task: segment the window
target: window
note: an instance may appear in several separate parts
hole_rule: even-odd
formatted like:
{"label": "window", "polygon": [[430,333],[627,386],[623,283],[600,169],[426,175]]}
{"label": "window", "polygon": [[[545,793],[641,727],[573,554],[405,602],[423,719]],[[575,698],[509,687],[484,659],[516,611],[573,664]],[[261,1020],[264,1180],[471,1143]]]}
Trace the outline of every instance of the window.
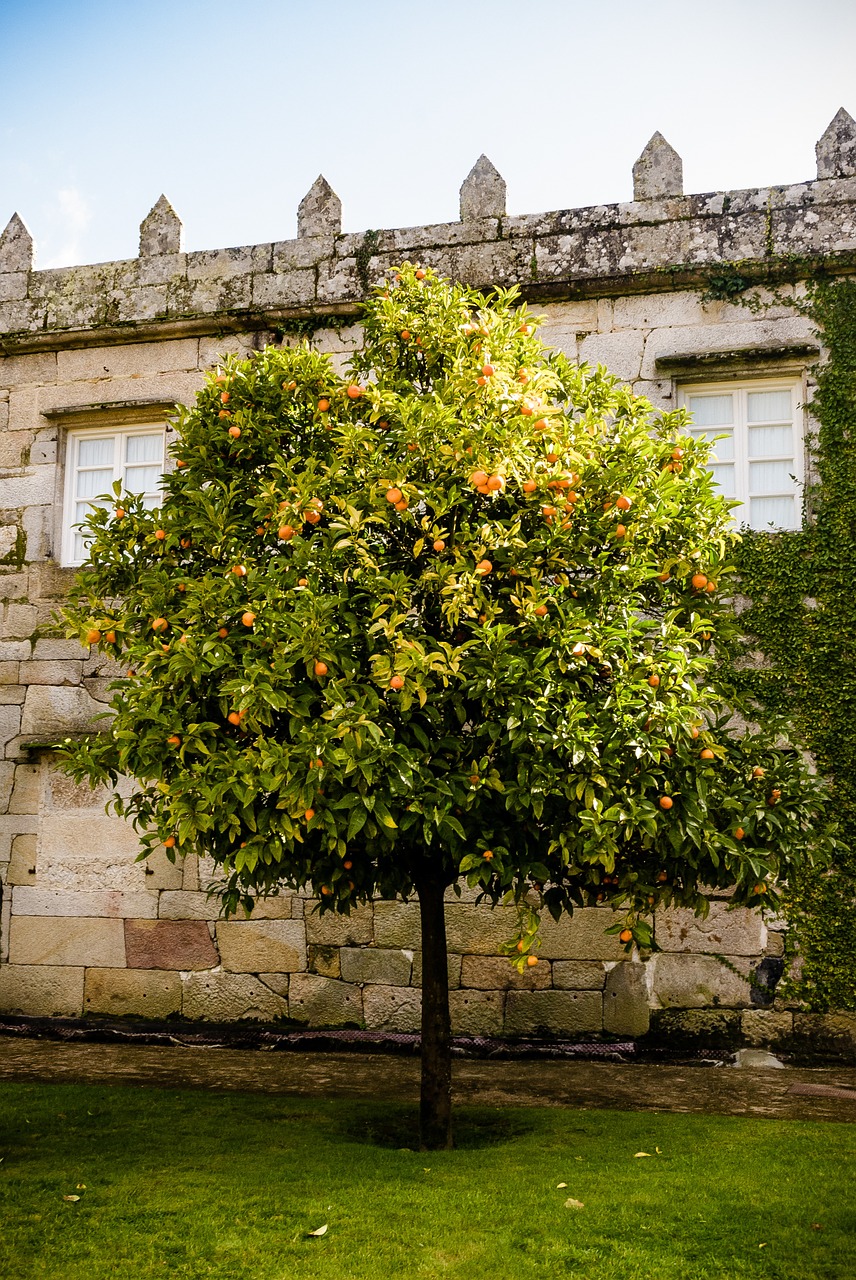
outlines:
{"label": "window", "polygon": [[802,389],[798,378],[685,386],[679,399],[694,419],[689,433],[698,438],[718,439],[711,455],[711,471],[723,495],[743,504],[734,510],[734,519],[757,530],[799,528],[801,523],[803,470]]}
{"label": "window", "polygon": [[142,495],[146,506],[152,508],[161,504],[160,483],[164,468],[165,430],[163,426],[137,426],[114,429],[82,429],[69,432],[63,531],[63,563],[70,566],[82,564],[87,559],[87,549],[82,531],[73,527],[83,520],[99,495],[109,493],[115,480],[120,480],[127,490]]}

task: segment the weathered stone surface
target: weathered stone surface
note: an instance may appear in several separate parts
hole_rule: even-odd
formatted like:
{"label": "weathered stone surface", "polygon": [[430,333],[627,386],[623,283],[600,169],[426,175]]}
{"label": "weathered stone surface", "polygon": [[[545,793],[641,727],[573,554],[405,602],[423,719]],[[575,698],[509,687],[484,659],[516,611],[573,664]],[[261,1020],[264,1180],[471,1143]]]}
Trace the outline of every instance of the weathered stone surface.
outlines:
{"label": "weathered stone surface", "polygon": [[314,974],[298,973],[291,975],[289,989],[289,1016],[294,1020],[316,1026],[341,1026],[357,1024],[362,1020],[363,1004],[359,987]]}
{"label": "weathered stone surface", "polygon": [[793,1033],[793,1015],[790,1011],[753,1010],[744,1012],[741,1016],[741,1029],[747,1044],[756,1047],[775,1046],[789,1041]]}
{"label": "weathered stone surface", "polygon": [[299,238],[322,236],[336,236],[341,233],[342,217],[341,201],[323,175],[319,175],[300,203],[297,217]]}
{"label": "weathered stone surface", "polygon": [[166,848],[161,847],[154,850],[145,860],[143,867],[144,886],[150,890],[163,889],[173,890],[181,887],[183,880],[182,858],[178,856],[174,862],[169,859]]}
{"label": "weathered stone surface", "polygon": [[140,234],[139,251],[140,257],[146,257],[180,253],[182,248],[182,224],[177,214],[165,196],[161,195],[140,226]]}
{"label": "weathered stone surface", "polygon": [[373,915],[371,905],[363,905],[356,907],[348,916],[331,911],[321,914],[314,900],[306,900],[304,915],[307,941],[320,944],[345,946],[370,942],[372,938],[372,923]]}
{"label": "weathered stone surface", "polygon": [[10,858],[5,879],[7,884],[11,886],[33,886],[36,882],[36,848],[37,838],[34,833],[25,833],[12,838],[11,843]]}
{"label": "weathered stone surface", "polygon": [[796,1012],[794,1016],[794,1035],[801,1040],[814,1052],[830,1052],[839,1055],[843,1052],[851,1057],[856,1051],[856,1012],[847,1012],[823,1014]]}
{"label": "weathered stone surface", "polygon": [[551,967],[549,963],[541,961],[535,966],[527,966],[523,973],[518,972],[507,957],[466,955],[462,958],[461,983],[462,988],[495,991],[514,989],[530,990],[548,988],[551,984]]}
{"label": "weathered stone surface", "polygon": [[[748,1006],[751,1002],[751,989],[747,980],[740,977],[713,956],[660,952],[650,962],[653,971],[652,994],[662,1007],[701,1008],[712,1006]],[[748,964],[738,957],[728,957],[734,965],[744,965],[748,974]]]}
{"label": "weathered stone surface", "polygon": [[374,904],[374,938],[378,946],[416,950],[421,948],[421,936],[420,915],[418,902],[379,901]]}
{"label": "weathered stone surface", "polygon": [[614,915],[609,909],[593,908],[582,908],[575,911],[572,917],[564,916],[557,922],[547,915],[542,918],[542,946],[539,954],[545,959],[619,960],[624,958],[624,950],[616,935],[607,935],[605,931],[616,921]]}
{"label": "weathered stone surface", "polygon": [[637,1036],[645,1035],[649,1031],[650,1017],[645,965],[625,961],[615,966],[607,975],[603,998],[603,1022],[604,1030],[613,1034]]}
{"label": "weathered stone surface", "polygon": [[552,963],[552,976],[553,986],[558,989],[582,989],[603,990],[606,978],[606,971],[601,961],[582,961],[558,960]]}
{"label": "weathered stone surface", "polygon": [[43,735],[46,741],[57,735],[92,730],[103,726],[104,722],[95,719],[105,708],[97,702],[82,688],[75,688],[32,685],[28,688],[21,725],[21,733],[27,735]]}
{"label": "weathered stone surface", "polygon": [[0,966],[0,1013],[47,1017],[80,1017],[82,1010],[84,983],[84,967],[35,966],[4,964]]}
{"label": "weathered stone surface", "polygon": [[325,977],[337,979],[341,977],[340,954],[339,949],[334,946],[328,946],[317,944],[309,944],[307,948],[307,963],[309,971]]}
{"label": "weathered stone surface", "polygon": [[508,991],[506,998],[506,1004],[504,1029],[506,1034],[514,1037],[535,1036],[540,1038],[571,1037],[587,1032],[600,1031],[603,1026],[603,999],[600,992],[588,991],[538,991],[528,992]]}
{"label": "weathered stone surface", "polygon": [[40,820],[39,859],[41,870],[39,886],[45,888],[97,891],[107,888],[121,890],[142,890],[148,886],[143,864],[135,861],[139,848],[139,839],[130,824],[99,811],[73,813],[65,811],[43,813]]}
{"label": "weathered stone surface", "polygon": [[832,179],[853,176],[856,172],[856,120],[842,107],[830,123],[816,145],[817,173],[818,179]]}
{"label": "weathered stone surface", "polygon": [[10,925],[10,963],[24,965],[125,967],[125,947],[122,921],[115,919],[90,919],[75,917],[13,916]]}
{"label": "weathered stone surface", "polygon": [[758,913],[745,908],[729,908],[726,903],[713,902],[708,917],[700,919],[689,908],[672,908],[657,913],[655,927],[656,942],[663,951],[698,952],[715,952],[731,956],[764,954],[767,938],[766,926]]}
{"label": "weathered stone surface", "polygon": [[287,1016],[288,1002],[256,978],[247,974],[216,972],[195,972],[183,981],[182,1012],[186,1018],[213,1021],[249,1020],[268,1021]]}
{"label": "weathered stone surface", "polygon": [[180,1012],[182,1000],[182,984],[178,973],[168,973],[157,971],[88,968],[86,972],[84,995],[84,1012],[123,1016],[134,1016],[161,1018]]}
{"label": "weathered stone surface", "polygon": [[48,890],[21,884],[12,890],[13,906],[16,914],[30,916],[62,916],[96,918],[121,918],[153,919],[157,916],[158,898],[157,893],[112,891],[108,890],[84,892],[68,890]]}
{"label": "weathered stone surface", "polygon": [[460,216],[462,223],[487,218],[500,218],[506,215],[506,183],[490,160],[483,153],[478,159],[460,188]]}
{"label": "weathered stone surface", "polygon": [[[63,661],[37,661],[23,662],[19,664],[19,682],[24,685],[54,685],[58,686],[79,684],[82,676],[82,661],[75,662]],[[29,631],[36,625],[34,619]],[[20,633],[25,635],[26,629]]]}
{"label": "weathered stone surface", "polygon": [[[33,269],[34,245],[32,235],[19,215],[14,213],[0,236],[0,273],[26,273]],[[16,296],[26,296],[26,287],[24,293]]]}
{"label": "weathered stone surface", "polygon": [[419,1031],[421,1024],[421,991],[417,988],[403,988],[391,986],[368,986],[363,989],[363,1005],[365,1025],[368,1029],[408,1032]]}
{"label": "weathered stone surface", "polygon": [[127,963],[130,968],[187,971],[215,968],[219,962],[207,925],[201,921],[173,921],[149,919],[125,919],[124,923]]}
{"label": "weathered stone surface", "polygon": [[286,974],[276,974],[265,973],[257,975],[260,982],[262,982],[277,994],[286,999],[288,998],[290,979],[290,975]]}
{"label": "weathered stone surface", "polygon": [[508,941],[515,934],[517,915],[514,908],[501,906],[493,908],[468,904],[446,904],[447,943],[449,951],[465,954],[495,955],[503,943]]}
{"label": "weathered stone surface", "polygon": [[370,947],[362,948],[343,948],[340,951],[341,978],[346,982],[371,983],[395,986],[406,986],[410,984],[412,968],[412,954],[403,951]]}
{"label": "weathered stone surface", "polygon": [[655,132],[633,166],[633,184],[634,200],[647,200],[683,195],[683,171],[681,157],[659,132]]}
{"label": "weathered stone surface", "polygon": [[19,814],[38,814],[41,795],[41,771],[39,765],[18,764],[15,769],[14,787],[9,804],[9,812]]}
{"label": "weathered stone surface", "polygon": [[449,998],[452,1031],[454,1035],[501,1036],[503,1029],[505,996],[502,991],[480,990],[462,990],[450,991]]}
{"label": "weathered stone surface", "polygon": [[251,920],[245,921],[233,920],[217,922],[217,939],[224,970],[236,972],[293,972],[306,968],[306,938],[303,923],[295,920]]}
{"label": "weathered stone surface", "polygon": [[219,904],[216,898],[209,898],[207,894],[201,891],[170,890],[161,892],[159,898],[159,915],[161,919],[180,920],[184,919],[203,920],[217,920],[219,913]]}

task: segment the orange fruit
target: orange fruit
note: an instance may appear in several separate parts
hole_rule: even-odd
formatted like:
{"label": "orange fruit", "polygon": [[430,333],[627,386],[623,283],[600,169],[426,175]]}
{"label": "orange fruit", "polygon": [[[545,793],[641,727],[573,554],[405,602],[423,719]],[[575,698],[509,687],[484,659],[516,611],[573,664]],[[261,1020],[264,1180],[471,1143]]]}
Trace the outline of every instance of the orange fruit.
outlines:
{"label": "orange fruit", "polygon": [[690,730],[691,737],[694,739],[697,739],[699,735],[699,730],[697,726],[692,726]]}
{"label": "orange fruit", "polygon": [[308,580],[304,577],[298,579],[298,586],[304,587],[308,585]]}
{"label": "orange fruit", "polygon": [[404,341],[408,341],[411,335],[409,330],[405,329],[401,331],[400,336]]}
{"label": "orange fruit", "polygon": [[108,643],[112,644],[116,644],[116,634],[114,630],[108,630],[105,634],[104,638]]}
{"label": "orange fruit", "polygon": [[520,410],[521,415],[526,416],[530,416],[535,412],[532,406],[525,403],[521,405]]}
{"label": "orange fruit", "polygon": [[418,269],[415,273],[415,278],[420,281],[426,277],[426,271],[422,269]]}
{"label": "orange fruit", "polygon": [[738,840],[742,840],[745,835],[745,830],[741,827],[737,827],[734,832],[734,837]]}
{"label": "orange fruit", "polygon": [[491,572],[493,568],[492,563],[486,559],[482,559],[475,567],[475,573],[481,576],[485,576]]}
{"label": "orange fruit", "polygon": [[181,745],[181,740],[179,736],[174,734],[167,738],[167,744],[171,746],[176,747]]}
{"label": "orange fruit", "polygon": [[483,859],[488,861],[492,860],[494,855],[492,850],[486,850],[483,854]]}
{"label": "orange fruit", "polygon": [[313,525],[318,523],[321,517],[318,511],[314,509],[309,509],[304,511],[303,515],[304,517],[304,521]]}
{"label": "orange fruit", "polygon": [[615,535],[617,539],[623,539],[626,535],[626,527],[622,524],[617,524],[615,531]]}
{"label": "orange fruit", "polygon": [[351,870],[353,866],[352,860],[345,860],[342,865],[345,870]]}
{"label": "orange fruit", "polygon": [[759,766],[755,766],[752,771],[752,777],[757,779],[765,777],[765,770]]}
{"label": "orange fruit", "polygon": [[283,525],[278,530],[278,539],[287,541],[294,537],[295,531],[293,527],[289,525]]}
{"label": "orange fruit", "polygon": [[176,837],[171,835],[166,838],[163,843],[165,848],[173,848],[176,843]]}
{"label": "orange fruit", "polygon": [[704,574],[698,573],[692,576],[691,583],[694,589],[700,590],[704,589],[708,583],[707,577]]}
{"label": "orange fruit", "polygon": [[233,711],[228,714],[227,719],[229,723],[236,726],[240,724],[241,718],[238,712]]}
{"label": "orange fruit", "polygon": [[408,502],[406,498],[403,498],[399,501],[394,504],[396,510],[400,512],[407,510],[408,506]]}
{"label": "orange fruit", "polygon": [[389,687],[397,692],[402,689],[404,685],[404,679],[399,675],[394,675],[389,682]]}
{"label": "orange fruit", "polygon": [[494,367],[489,364],[485,364],[482,368],[482,374],[484,378],[490,378],[494,373]]}
{"label": "orange fruit", "polygon": [[225,409],[220,409],[218,416],[221,419],[227,419],[231,417],[231,412]]}
{"label": "orange fruit", "polygon": [[528,494],[534,492],[537,488],[537,482],[531,478],[523,482],[521,487],[523,491]]}
{"label": "orange fruit", "polygon": [[769,804],[773,805],[780,799],[781,795],[781,791],[778,789],[773,789],[770,794],[768,801]]}
{"label": "orange fruit", "polygon": [[157,529],[154,534],[155,538],[160,541],[165,540],[166,536],[166,532],[161,529]]}
{"label": "orange fruit", "polygon": [[537,607],[534,611],[536,616],[543,617],[547,615],[548,611],[547,606],[542,604]]}
{"label": "orange fruit", "polygon": [[666,871],[662,871],[658,874],[657,879],[658,883],[663,883],[667,881],[668,877]]}
{"label": "orange fruit", "polygon": [[191,545],[191,538],[183,538],[180,540],[180,544],[183,549],[188,549]]}
{"label": "orange fruit", "polygon": [[363,394],[363,388],[356,384],[352,384],[347,387],[346,393],[349,399],[354,400],[360,398]]}
{"label": "orange fruit", "polygon": [[650,687],[655,688],[659,687],[660,683],[660,678],[656,674],[652,674],[648,679],[647,683],[648,683]]}
{"label": "orange fruit", "polygon": [[487,484],[489,479],[488,473],[482,470],[477,470],[470,475],[470,483],[476,487],[482,486]]}
{"label": "orange fruit", "polygon": [[393,485],[386,492],[385,497],[387,501],[393,505],[401,500],[402,496],[401,490]]}
{"label": "orange fruit", "polygon": [[533,429],[540,432],[546,430],[548,426],[547,419],[542,418],[533,423]]}
{"label": "orange fruit", "polygon": [[670,580],[670,572],[664,572],[658,575],[658,580],[664,583]]}
{"label": "orange fruit", "polygon": [[323,413],[328,411],[330,406],[329,400],[323,398],[318,400],[317,407],[318,411]]}
{"label": "orange fruit", "polygon": [[517,943],[517,948],[516,948],[519,953],[523,952],[525,948],[524,942],[522,940]]}
{"label": "orange fruit", "polygon": [[622,511],[628,511],[632,505],[632,500],[625,495],[621,495],[616,501],[616,507]]}
{"label": "orange fruit", "polygon": [[619,936],[619,940],[623,943],[627,943],[632,941],[633,935],[631,930],[626,928],[620,932]]}
{"label": "orange fruit", "polygon": [[527,964],[529,967],[533,967],[537,965],[539,961],[538,957],[534,955],[529,955],[527,958]]}
{"label": "orange fruit", "polygon": [[314,665],[314,674],[319,677],[325,676],[328,672],[328,666],[322,661],[316,661]]}
{"label": "orange fruit", "polygon": [[700,753],[700,758],[703,760],[711,760],[715,759],[715,753],[709,748],[704,748]]}
{"label": "orange fruit", "polygon": [[673,806],[673,802],[672,798],[666,795],[664,795],[659,798],[659,806],[665,811],[670,810]]}
{"label": "orange fruit", "polygon": [[433,549],[437,552],[442,552],[445,548],[445,543],[442,539],[438,539],[433,542]]}
{"label": "orange fruit", "polygon": [[312,808],[307,808],[304,813],[305,821],[310,822],[315,815],[315,810]]}
{"label": "orange fruit", "polygon": [[231,571],[234,576],[239,577],[243,577],[247,575],[246,567],[242,564],[234,565]]}
{"label": "orange fruit", "polygon": [[247,611],[242,614],[241,622],[245,627],[252,627],[256,616],[252,611]]}
{"label": "orange fruit", "polygon": [[186,465],[184,460],[180,459],[175,459],[175,466],[180,469]]}
{"label": "orange fruit", "polygon": [[487,481],[487,489],[494,492],[502,490],[505,485],[505,478],[499,475],[491,475]]}
{"label": "orange fruit", "polygon": [[163,617],[159,617],[154,620],[152,624],[152,629],[157,632],[162,632],[169,626],[167,619]]}
{"label": "orange fruit", "polygon": [[227,390],[221,393],[220,398],[221,402],[224,404],[228,402],[230,398],[230,394]]}
{"label": "orange fruit", "polygon": [[518,332],[525,335],[528,335],[530,331],[530,327],[528,325],[524,324],[518,327]]}
{"label": "orange fruit", "polygon": [[228,636],[228,630],[224,627],[219,628],[217,633],[220,638],[224,638]]}
{"label": "orange fruit", "polygon": [[92,628],[87,632],[86,643],[90,645],[96,644],[102,639],[102,634],[100,630],[96,628]]}
{"label": "orange fruit", "polygon": [[767,886],[763,883],[759,883],[754,886],[753,892],[757,895],[762,895],[767,893]]}
{"label": "orange fruit", "polygon": [[557,507],[550,505],[546,505],[542,507],[542,513],[545,517],[549,518],[557,514]]}
{"label": "orange fruit", "polygon": [[115,519],[119,520],[123,519],[126,513],[123,508],[120,507],[115,510]]}
{"label": "orange fruit", "polygon": [[683,458],[684,454],[683,448],[676,447],[672,450],[671,457],[673,460],[678,461]]}
{"label": "orange fruit", "polygon": [[236,439],[240,437],[242,433],[240,428],[236,425],[234,425],[229,428],[228,434],[233,438]]}
{"label": "orange fruit", "polygon": [[324,896],[330,896],[333,890],[328,886],[324,885],[321,888],[321,894]]}

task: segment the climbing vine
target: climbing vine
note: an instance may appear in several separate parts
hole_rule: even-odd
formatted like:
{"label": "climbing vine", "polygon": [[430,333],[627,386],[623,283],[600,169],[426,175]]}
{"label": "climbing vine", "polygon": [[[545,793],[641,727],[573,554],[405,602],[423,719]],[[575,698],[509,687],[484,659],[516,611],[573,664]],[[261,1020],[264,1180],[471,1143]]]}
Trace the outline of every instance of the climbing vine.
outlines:
{"label": "climbing vine", "polygon": [[815,1009],[856,1009],[856,662],[856,280],[817,280],[802,298],[790,300],[792,305],[815,322],[827,354],[813,372],[817,384],[810,406],[816,428],[809,441],[810,468],[805,493],[805,517],[802,530],[773,534],[746,531],[737,557],[743,592],[750,602],[742,617],[748,654],[762,650],[766,660],[759,666],[755,656],[748,660],[741,676],[754,694],[771,709],[786,710],[798,724],[820,772],[828,777],[843,839],[832,871],[807,868],[797,874],[788,887],[783,909],[790,923],[789,957],[794,962],[787,990]]}

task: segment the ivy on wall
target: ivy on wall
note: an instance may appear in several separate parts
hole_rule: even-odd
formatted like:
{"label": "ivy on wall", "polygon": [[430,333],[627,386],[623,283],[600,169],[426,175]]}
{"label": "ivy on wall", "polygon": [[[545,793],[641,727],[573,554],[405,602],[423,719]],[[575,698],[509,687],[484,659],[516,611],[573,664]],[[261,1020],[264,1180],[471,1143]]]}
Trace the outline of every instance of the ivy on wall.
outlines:
{"label": "ivy on wall", "polygon": [[784,909],[790,925],[789,954],[796,961],[786,990],[816,1010],[856,1008],[856,280],[815,281],[806,296],[790,303],[814,321],[828,354],[814,371],[817,386],[809,408],[817,426],[809,442],[811,469],[805,493],[805,520],[801,531],[771,534],[746,531],[737,555],[742,590],[750,604],[741,617],[748,651],[763,651],[763,664],[750,659],[740,676],[766,705],[787,712],[799,727],[820,771],[829,778],[843,841],[832,871],[806,870],[788,888]]}

